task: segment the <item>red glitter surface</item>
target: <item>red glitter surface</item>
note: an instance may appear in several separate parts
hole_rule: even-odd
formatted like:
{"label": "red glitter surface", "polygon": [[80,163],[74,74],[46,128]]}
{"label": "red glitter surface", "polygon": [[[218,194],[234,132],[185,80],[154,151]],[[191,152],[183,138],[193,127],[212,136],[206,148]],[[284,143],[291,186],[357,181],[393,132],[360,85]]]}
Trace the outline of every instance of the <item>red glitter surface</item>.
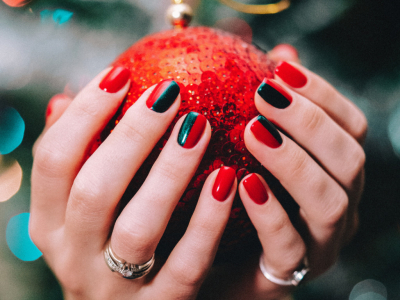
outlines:
{"label": "red glitter surface", "polygon": [[[172,124],[138,172],[128,188],[123,200],[127,202],[142,184],[156,158],[168,139],[172,129],[178,118],[190,111],[200,112],[209,120],[212,128],[212,135],[209,147],[196,173],[177,206],[157,251],[162,254],[168,254],[185,231],[205,180],[212,171],[223,166],[230,166],[236,170],[239,179],[249,172],[265,173],[265,169],[246,149],[243,139],[243,132],[247,122],[258,114],[254,104],[254,93],[263,79],[273,77],[274,64],[265,53],[234,35],[221,31],[204,27],[190,27],[185,29],[162,32],[146,37],[138,42],[117,58],[113,65],[122,65],[130,69],[132,84],[126,99],[114,118],[100,136],[92,151],[107,137],[129,107],[151,86],[164,79],[170,78],[175,80],[181,88],[182,103],[179,112]],[[225,256],[236,248],[245,247],[246,243],[255,238],[255,231],[238,196],[234,202],[230,219],[220,245],[219,254]]]}

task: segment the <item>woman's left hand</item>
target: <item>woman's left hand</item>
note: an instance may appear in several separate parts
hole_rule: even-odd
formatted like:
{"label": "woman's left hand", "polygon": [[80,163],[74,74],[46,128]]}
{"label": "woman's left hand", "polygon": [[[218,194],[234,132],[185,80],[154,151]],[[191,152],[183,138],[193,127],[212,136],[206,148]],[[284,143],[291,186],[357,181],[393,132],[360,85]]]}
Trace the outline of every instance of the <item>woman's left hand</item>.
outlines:
{"label": "woman's left hand", "polygon": [[[322,78],[295,62],[280,62],[276,68],[274,80],[265,80],[260,86],[255,96],[255,103],[260,115],[249,122],[245,130],[244,139],[248,150],[276,177],[297,203],[300,208],[298,217],[293,224],[285,211],[263,178],[256,174],[251,174],[244,178],[239,186],[240,197],[251,220],[256,229],[263,248],[262,259],[266,272],[276,278],[288,281],[294,273],[304,268],[304,258],[308,259],[310,272],[306,275],[305,280],[314,278],[326,271],[335,263],[341,249],[354,235],[358,226],[358,206],[363,188],[365,155],[362,145],[366,135],[367,123],[365,116],[359,109]],[[218,273],[218,287],[214,291],[219,291],[221,295],[218,299],[279,299],[292,293],[293,286],[285,286],[269,281],[260,270],[258,256],[241,268],[228,271],[225,277]],[[211,277],[204,287],[214,290],[212,281],[216,277]]]}

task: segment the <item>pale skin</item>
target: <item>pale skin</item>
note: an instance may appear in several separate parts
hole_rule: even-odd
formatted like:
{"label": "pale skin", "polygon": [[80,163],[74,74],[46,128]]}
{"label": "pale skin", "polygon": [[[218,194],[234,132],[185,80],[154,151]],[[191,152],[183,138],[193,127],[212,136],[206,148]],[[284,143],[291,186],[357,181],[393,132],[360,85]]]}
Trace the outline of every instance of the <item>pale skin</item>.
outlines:
{"label": "pale skin", "polygon": [[143,161],[170,124],[179,108],[180,95],[165,113],[157,113],[149,109],[144,103],[154,87],[150,88],[127,112],[110,136],[88,160],[84,161],[85,152],[93,136],[100,131],[115,112],[128,90],[129,82],[117,93],[107,93],[99,89],[99,83],[110,69],[104,70],[73,99],[61,95],[55,99],[43,133],[34,146],[34,163],[32,177],[31,236],[62,285],[66,299],[197,299],[279,299],[291,294],[292,288],[282,287],[267,280],[258,268],[258,257],[250,259],[241,272],[231,272],[231,265],[215,271],[211,268],[219,242],[229,217],[232,202],[237,189],[247,212],[257,231],[262,246],[265,265],[272,274],[279,278],[287,278],[298,268],[304,257],[308,257],[311,270],[306,280],[319,276],[334,264],[341,248],[350,240],[357,228],[358,216],[357,209],[363,187],[365,153],[362,148],[368,124],[361,111],[324,80],[300,65],[296,54],[279,49],[270,53],[278,60],[282,58],[303,72],[307,78],[307,85],[297,89],[291,87],[278,77],[274,78],[294,99],[286,109],[277,109],[266,102],[256,93],[255,104],[259,112],[293,138],[281,134],[283,141],[280,147],[273,149],[261,143],[250,130],[253,120],[246,127],[244,138],[247,148],[281,183],[300,206],[299,223],[295,228],[265,181],[259,176],[269,196],[268,201],[261,205],[252,201],[242,182],[234,181],[225,201],[217,201],[211,192],[219,170],[210,174],[205,183],[187,231],[165,262],[157,259],[155,267],[146,277],[135,280],[127,280],[110,271],[104,261],[103,252],[109,241],[116,255],[132,263],[144,263],[152,256],[168,222],[171,214],[202,158],[211,136],[211,128],[208,123],[198,143],[192,149],[183,149],[176,141],[182,118],[176,124],[170,138],[143,185],[119,216],[115,218],[116,207],[126,187]]}

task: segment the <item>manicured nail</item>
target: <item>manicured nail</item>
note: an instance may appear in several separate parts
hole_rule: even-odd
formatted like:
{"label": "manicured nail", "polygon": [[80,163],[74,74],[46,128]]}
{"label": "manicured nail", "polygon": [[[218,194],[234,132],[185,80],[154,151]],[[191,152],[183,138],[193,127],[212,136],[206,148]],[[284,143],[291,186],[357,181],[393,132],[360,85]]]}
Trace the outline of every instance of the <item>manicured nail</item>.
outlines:
{"label": "manicured nail", "polygon": [[249,196],[256,204],[261,204],[259,205],[266,203],[268,199],[268,195],[266,190],[264,186],[261,181],[256,174],[253,173],[245,179],[243,181],[243,185],[245,188]]}
{"label": "manicured nail", "polygon": [[66,99],[68,97],[64,94],[57,94],[53,96],[48,103],[45,116],[46,122],[50,116],[53,112],[54,110],[54,106],[57,101],[62,99]]}
{"label": "manicured nail", "polygon": [[272,148],[278,148],[282,143],[282,138],[280,134],[273,124],[263,116],[259,114],[256,121],[252,124],[250,128],[254,135],[259,141]]}
{"label": "manicured nail", "polygon": [[280,109],[283,109],[287,107],[291,104],[292,100],[292,96],[281,86],[277,83],[271,80],[266,78],[267,79],[264,79],[257,91],[260,96],[268,103],[273,106]]}
{"label": "manicured nail", "polygon": [[278,64],[275,70],[275,75],[279,76],[282,80],[291,86],[295,88],[300,88],[304,86],[307,82],[307,77],[300,71],[291,65],[286,62],[283,61]]}
{"label": "manicured nail", "polygon": [[49,102],[47,106],[45,117],[46,121],[48,119],[51,114],[53,110],[53,105],[55,100],[56,100],[54,96]]}
{"label": "manicured nail", "polygon": [[196,145],[203,133],[207,122],[206,118],[201,114],[194,112],[190,112],[186,117],[180,129],[178,136],[178,144],[184,148],[192,148]]}
{"label": "manicured nail", "polygon": [[128,81],[130,77],[130,71],[124,67],[120,66],[117,66],[112,69],[103,79],[99,85],[100,89],[109,93],[115,93],[122,89],[126,84]]}
{"label": "manicured nail", "polygon": [[236,173],[235,170],[229,167],[222,167],[219,171],[214,183],[212,191],[212,194],[215,199],[222,202],[226,200],[228,196],[236,177]]}
{"label": "manicured nail", "polygon": [[147,107],[154,111],[158,113],[162,113],[168,110],[169,108],[174,102],[180,91],[179,85],[171,79],[160,81],[157,85],[149,97],[146,102]]}

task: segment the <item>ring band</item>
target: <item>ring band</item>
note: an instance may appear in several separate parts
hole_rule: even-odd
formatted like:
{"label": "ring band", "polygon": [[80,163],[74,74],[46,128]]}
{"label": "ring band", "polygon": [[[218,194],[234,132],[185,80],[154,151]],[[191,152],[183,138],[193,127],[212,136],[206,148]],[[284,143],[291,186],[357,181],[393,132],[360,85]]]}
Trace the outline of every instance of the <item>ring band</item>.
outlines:
{"label": "ring band", "polygon": [[137,279],[142,277],[148,274],[153,266],[155,261],[155,255],[152,256],[149,261],[148,261],[143,264],[135,264],[129,263],[122,259],[116,256],[111,247],[110,242],[104,251],[105,262],[112,272],[118,272],[123,278],[130,279]]}
{"label": "ring band", "polygon": [[284,286],[296,286],[302,281],[305,276],[309,271],[308,261],[306,257],[303,260],[303,264],[299,267],[302,269],[298,270],[294,271],[294,272],[291,277],[290,277],[286,279],[281,279],[274,276],[268,272],[267,271],[264,265],[263,258],[263,252],[260,257],[259,264],[260,269],[264,276],[270,281],[276,284]]}

